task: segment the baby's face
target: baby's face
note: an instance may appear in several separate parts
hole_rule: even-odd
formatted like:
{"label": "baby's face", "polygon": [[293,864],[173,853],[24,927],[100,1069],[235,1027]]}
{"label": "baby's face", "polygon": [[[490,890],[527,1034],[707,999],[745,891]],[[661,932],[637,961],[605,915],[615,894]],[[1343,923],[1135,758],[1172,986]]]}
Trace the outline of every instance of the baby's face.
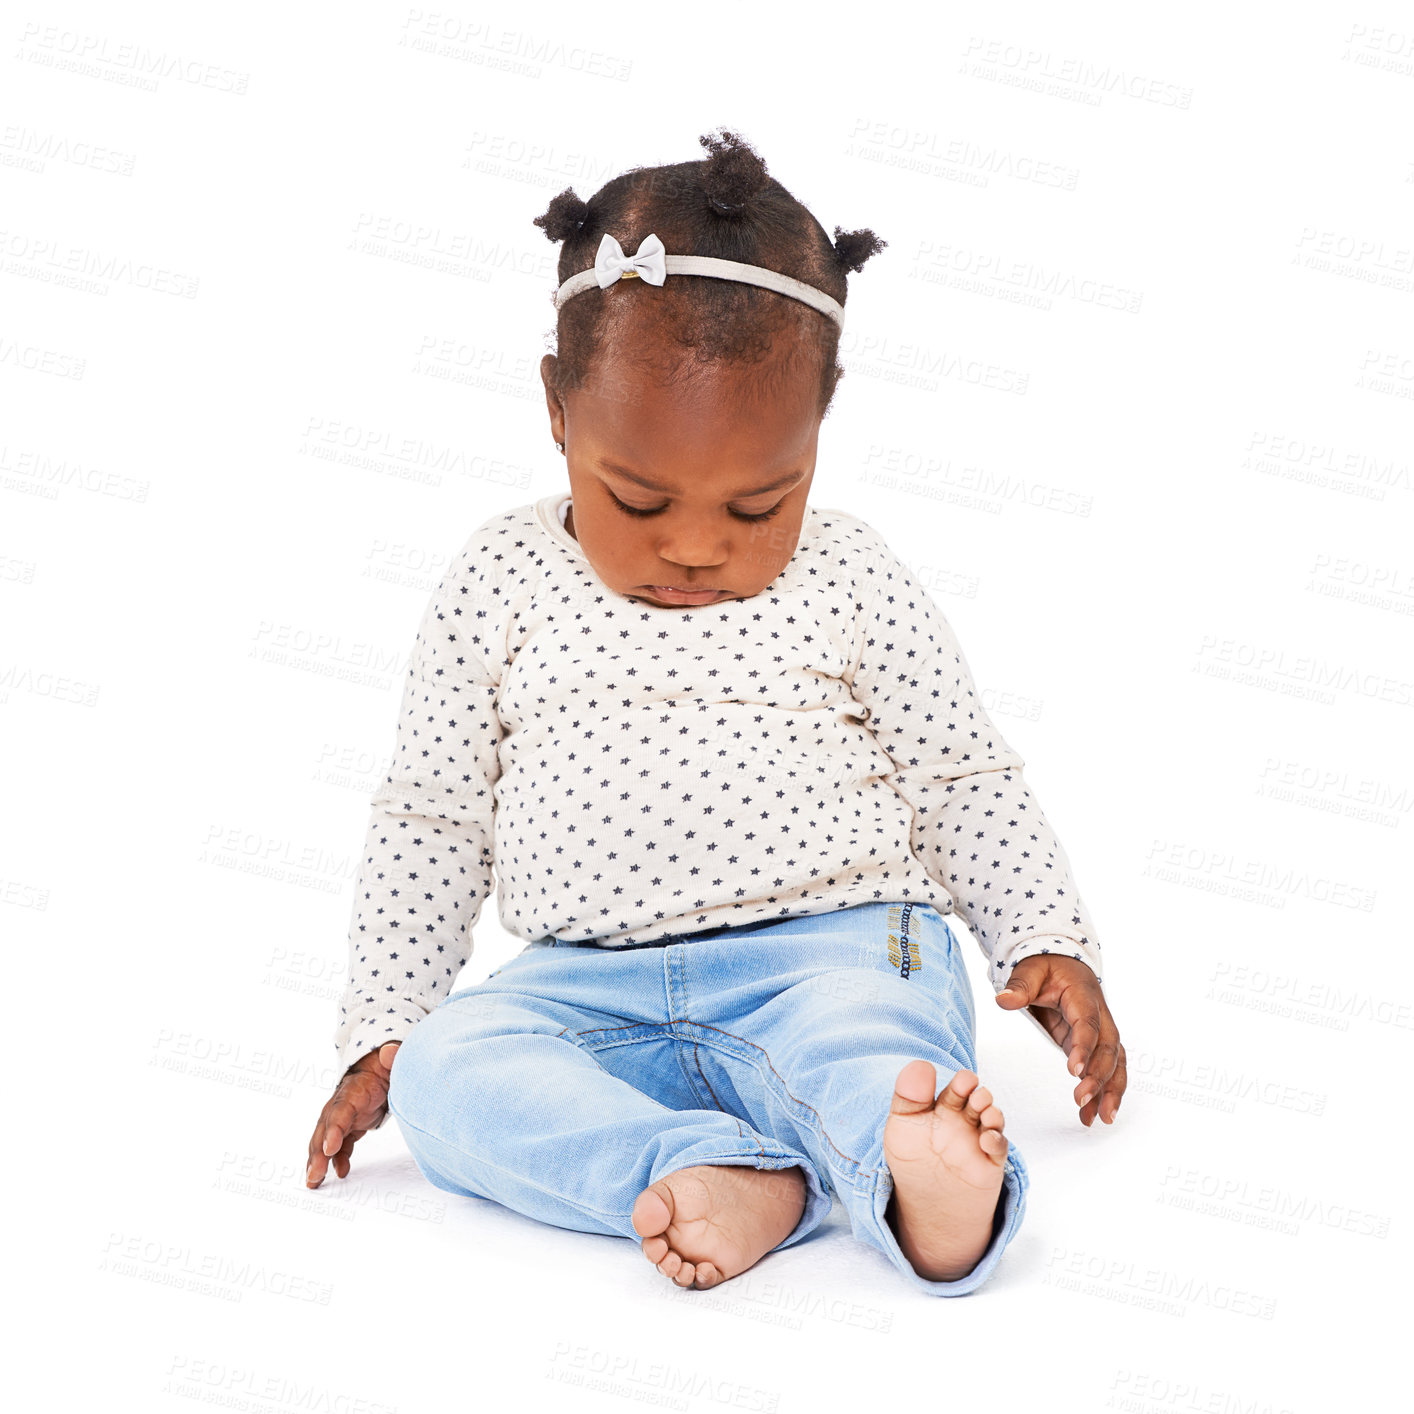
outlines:
{"label": "baby's face", "polygon": [[[783,380],[770,365],[706,367],[685,387],[670,389],[650,377],[608,367],[589,387],[569,393],[562,407],[546,385],[553,435],[565,444],[572,498],[570,527],[598,576],[614,590],[660,606],[677,607],[752,597],[770,585],[789,561],[798,543],[817,454],[819,372],[803,359]],[[708,596],[672,596],[667,589],[712,591]]]}

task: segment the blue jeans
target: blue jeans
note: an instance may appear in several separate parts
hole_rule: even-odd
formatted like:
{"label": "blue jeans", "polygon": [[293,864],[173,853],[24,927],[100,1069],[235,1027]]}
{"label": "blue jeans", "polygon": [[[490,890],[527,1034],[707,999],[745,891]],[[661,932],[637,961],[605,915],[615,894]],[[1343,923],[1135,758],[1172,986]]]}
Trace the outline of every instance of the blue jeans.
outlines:
{"label": "blue jeans", "polygon": [[803,1240],[842,1199],[855,1237],[883,1252],[916,1288],[938,1295],[966,1295],[986,1281],[1021,1224],[1029,1176],[1019,1151],[1010,1144],[991,1243],[973,1271],[954,1281],[930,1281],[916,1274],[884,1219],[893,1185],[881,1145],[898,1071],[916,1057],[934,1063],[939,1091],[958,1069],[975,1070],[975,1004],[957,941],[943,916],[928,904],[869,903],[830,913],[724,928],[616,950],[539,938],[479,985],[453,993],[410,1031],[393,1062],[388,1103],[421,1172],[439,1190],[490,1199],[549,1225],[640,1240],[629,1218],[636,1198],[649,1184],[691,1164],[803,1169],[808,1191],[803,1217],[777,1250]]}

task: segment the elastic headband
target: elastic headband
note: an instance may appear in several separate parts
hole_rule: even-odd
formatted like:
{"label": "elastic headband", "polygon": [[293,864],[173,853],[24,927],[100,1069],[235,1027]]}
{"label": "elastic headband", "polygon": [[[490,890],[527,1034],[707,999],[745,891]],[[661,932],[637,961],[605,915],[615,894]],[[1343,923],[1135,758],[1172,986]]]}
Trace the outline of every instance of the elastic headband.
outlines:
{"label": "elastic headband", "polygon": [[843,332],[845,311],[841,304],[818,288],[765,267],[712,257],[689,255],[667,255],[660,239],[653,233],[645,237],[634,256],[626,256],[618,241],[607,232],[602,236],[593,267],[569,277],[556,291],[556,308],[577,294],[597,286],[602,290],[622,278],[641,278],[658,287],[664,284],[667,274],[703,276],[731,280],[770,289],[803,302],[833,319]]}

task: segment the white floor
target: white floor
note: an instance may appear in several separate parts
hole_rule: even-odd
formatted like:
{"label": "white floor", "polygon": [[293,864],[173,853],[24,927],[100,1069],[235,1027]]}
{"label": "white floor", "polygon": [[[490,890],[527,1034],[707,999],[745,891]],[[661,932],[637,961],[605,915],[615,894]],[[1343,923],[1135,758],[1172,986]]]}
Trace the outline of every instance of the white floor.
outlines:
{"label": "white floor", "polygon": [[[453,1198],[424,1183],[391,1120],[359,1144],[350,1178],[305,1191],[302,1158],[322,1095],[311,1068],[278,1077],[275,1057],[249,1046],[211,1055],[235,1029],[234,1012],[201,1035],[138,1035],[133,1050],[152,1054],[116,1113],[93,1101],[104,1080],[72,1066],[71,1149],[43,1156],[46,1192],[66,1195],[60,1223],[19,1222],[21,1241],[46,1254],[29,1296],[50,1313],[44,1343],[75,1395],[135,1390],[136,1407],[438,1411],[478,1407],[798,1410],[874,1406],[902,1393],[937,1402],[1004,1398],[998,1407],[1088,1411],[1319,1411],[1349,1408],[1381,1384],[1379,1352],[1398,1340],[1390,1274],[1409,1258],[1399,1192],[1379,1168],[1379,1122],[1358,1094],[1303,1114],[1278,1089],[1217,1101],[1176,1011],[1124,1001],[1133,1073],[1166,1063],[1168,1094],[1139,1074],[1114,1126],[1085,1130],[1075,1117],[1059,1052],[1021,1019],[981,1009],[979,1064],[1033,1173],[1026,1220],[994,1278],[977,1293],[948,1301],[911,1292],[884,1258],[853,1239],[840,1207],[814,1236],[709,1293],[674,1289],[628,1240],[554,1230],[483,1200]],[[1247,1047],[1223,1062],[1234,1076],[1281,1081],[1301,1040],[1284,1021],[1251,1020]],[[57,1330],[82,1330],[82,1354],[61,1356]],[[1207,1038],[1209,1063],[1236,1044],[1236,1030]],[[1289,1231],[1258,1225],[1263,1212],[1286,1206]],[[1202,1192],[1229,1185],[1225,1207],[1205,1212]],[[1335,1089],[1313,1060],[1303,1072],[1322,1092]],[[1358,1229],[1385,1221],[1385,1236]]]}

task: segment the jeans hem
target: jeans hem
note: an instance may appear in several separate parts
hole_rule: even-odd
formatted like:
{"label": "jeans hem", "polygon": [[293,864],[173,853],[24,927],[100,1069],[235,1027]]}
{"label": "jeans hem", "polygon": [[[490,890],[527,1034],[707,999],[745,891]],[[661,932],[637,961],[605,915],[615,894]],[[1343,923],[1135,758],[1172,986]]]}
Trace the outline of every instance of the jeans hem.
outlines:
{"label": "jeans hem", "polygon": [[999,1265],[1004,1250],[1018,1231],[1025,1212],[1027,1183],[1024,1163],[1014,1151],[1008,1153],[1004,1169],[1000,1216],[994,1217],[992,1236],[987,1248],[971,1271],[952,1281],[930,1280],[919,1275],[902,1251],[885,1215],[894,1188],[893,1177],[886,1164],[880,1166],[870,1187],[860,1191],[861,1204],[866,1220],[863,1225],[867,1239],[874,1245],[879,1246],[914,1288],[937,1296],[959,1296],[969,1294],[984,1284]]}

